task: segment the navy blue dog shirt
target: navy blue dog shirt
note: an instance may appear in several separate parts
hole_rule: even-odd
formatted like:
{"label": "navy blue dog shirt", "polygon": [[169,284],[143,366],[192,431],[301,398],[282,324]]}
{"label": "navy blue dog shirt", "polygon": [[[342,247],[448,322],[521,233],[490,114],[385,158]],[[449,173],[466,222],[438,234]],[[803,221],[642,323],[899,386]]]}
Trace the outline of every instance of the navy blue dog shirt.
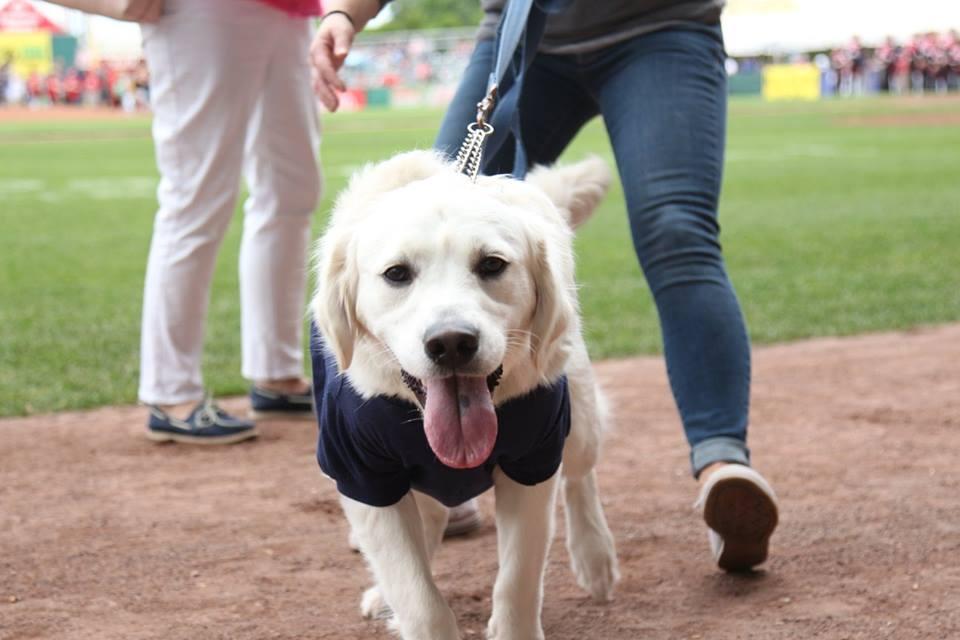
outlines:
{"label": "navy blue dog shirt", "polygon": [[315,328],[311,336],[314,396],[319,428],[317,458],[322,471],[334,480],[341,495],[371,506],[383,507],[395,504],[413,488],[451,507],[478,496],[493,485],[492,470],[498,465],[510,479],[525,485],[534,485],[553,477],[561,462],[563,445],[570,428],[570,406],[566,377],[561,377],[553,386],[541,386],[524,396],[513,399],[496,408],[498,432],[494,448],[486,462],[474,469],[456,469],[445,466],[438,460],[428,444],[420,411],[414,404],[393,397],[379,396],[365,400],[354,390],[345,376],[339,375],[333,356],[327,352]]}

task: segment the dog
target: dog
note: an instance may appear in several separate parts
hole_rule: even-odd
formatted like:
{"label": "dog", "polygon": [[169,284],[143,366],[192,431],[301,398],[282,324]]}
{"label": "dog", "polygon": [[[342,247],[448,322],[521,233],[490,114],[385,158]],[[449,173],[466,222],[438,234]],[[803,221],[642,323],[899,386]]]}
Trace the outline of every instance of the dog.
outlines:
{"label": "dog", "polygon": [[468,178],[439,154],[413,150],[359,171],[338,199],[315,255],[316,292],[310,304],[316,405],[320,429],[318,457],[322,471],[335,480],[352,535],[368,562],[376,584],[362,595],[361,611],[367,618],[390,614],[390,625],[405,640],[452,640],[460,638],[455,616],[432,580],[430,564],[447,522],[449,508],[494,487],[499,563],[487,633],[493,640],[542,640],[543,572],[553,532],[557,487],[565,500],[567,544],[575,580],[597,601],[609,600],[619,577],[614,542],[601,506],[594,472],[606,423],[606,411],[582,337],[574,277],[573,230],[593,213],[612,180],[605,163],[595,157],[567,167],[535,169],[524,182],[505,176]]}

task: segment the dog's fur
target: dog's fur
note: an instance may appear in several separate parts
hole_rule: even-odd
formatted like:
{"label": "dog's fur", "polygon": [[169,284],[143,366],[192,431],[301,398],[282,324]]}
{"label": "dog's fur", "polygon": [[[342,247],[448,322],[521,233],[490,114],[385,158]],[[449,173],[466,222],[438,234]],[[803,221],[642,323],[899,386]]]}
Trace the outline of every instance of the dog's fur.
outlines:
{"label": "dog's fur", "polygon": [[[503,177],[481,177],[474,183],[431,152],[409,152],[360,171],[339,199],[316,256],[317,291],[311,306],[312,315],[339,367],[361,396],[393,395],[419,405],[418,397],[402,380],[401,369],[420,379],[448,375],[425,353],[424,338],[437,323],[475,326],[480,342],[466,374],[487,376],[502,364],[503,375],[492,396],[495,406],[567,374],[573,423],[564,447],[561,473],[535,487],[518,484],[497,469],[494,474],[500,569],[495,584],[488,636],[497,640],[543,639],[540,617],[544,565],[553,530],[553,516],[558,477],[565,501],[568,550],[577,582],[597,600],[609,600],[618,576],[614,544],[601,507],[594,472],[605,422],[603,400],[595,383],[581,331],[574,279],[572,229],[589,217],[607,190],[610,176],[605,164],[595,157],[569,167],[534,170],[525,182]],[[361,611],[369,617],[391,609],[393,626],[405,640],[452,640],[460,637],[454,616],[431,579],[430,560],[442,537],[449,512],[438,501],[413,491],[393,506],[378,509],[342,496],[343,509],[374,576],[375,586],[363,595]],[[383,274],[397,263],[412,267],[414,283],[398,287]],[[479,277],[476,264],[490,255],[508,265],[492,279]]]}

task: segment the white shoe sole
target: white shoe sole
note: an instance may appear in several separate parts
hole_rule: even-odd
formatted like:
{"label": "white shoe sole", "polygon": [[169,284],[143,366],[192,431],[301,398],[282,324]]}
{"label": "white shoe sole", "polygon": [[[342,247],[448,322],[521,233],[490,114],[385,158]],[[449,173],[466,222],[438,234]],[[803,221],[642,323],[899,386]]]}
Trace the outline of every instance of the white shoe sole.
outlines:
{"label": "white shoe sole", "polygon": [[444,532],[444,537],[447,538],[465,535],[479,529],[482,524],[482,518],[475,499],[451,509],[450,513],[450,517]]}
{"label": "white shoe sole", "polygon": [[148,429],[146,432],[146,437],[155,442],[173,442],[198,445],[220,445],[237,443],[246,440],[257,437],[258,433],[256,429],[246,430],[235,434],[231,434],[220,436],[188,436],[172,433],[153,431]]}

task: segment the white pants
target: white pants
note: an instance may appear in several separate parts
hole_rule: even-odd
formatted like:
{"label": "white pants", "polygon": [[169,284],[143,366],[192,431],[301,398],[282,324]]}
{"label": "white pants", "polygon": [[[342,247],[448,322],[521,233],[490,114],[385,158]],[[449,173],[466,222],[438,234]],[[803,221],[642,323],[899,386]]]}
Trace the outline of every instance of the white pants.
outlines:
{"label": "white pants", "polygon": [[317,156],[319,141],[317,113],[307,63],[310,34],[309,23],[252,0],[167,0],[165,16],[156,24],[143,26],[143,43],[150,74],[156,159],[161,178],[158,193],[159,203],[147,267],[142,323],[140,401],[155,404],[173,404],[201,399],[204,392],[200,366],[209,293],[216,255],[234,211],[241,174],[248,184],[239,267],[242,335],[242,374],[249,379],[276,379],[303,376],[302,333],[311,215],[317,206],[321,187]]}

